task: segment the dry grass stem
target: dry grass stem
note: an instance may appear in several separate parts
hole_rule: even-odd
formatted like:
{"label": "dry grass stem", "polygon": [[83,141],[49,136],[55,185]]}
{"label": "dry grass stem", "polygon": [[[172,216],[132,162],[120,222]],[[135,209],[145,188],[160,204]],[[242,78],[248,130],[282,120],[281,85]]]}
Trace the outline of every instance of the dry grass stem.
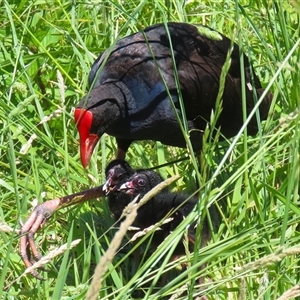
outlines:
{"label": "dry grass stem", "polygon": [[174,176],[161,183],[155,187],[150,191],[136,204],[138,196],[125,208],[123,212],[122,217],[126,216],[125,220],[121,223],[120,228],[116,233],[104,255],[101,257],[100,261],[96,267],[95,270],[92,282],[87,293],[86,300],[92,300],[97,299],[100,290],[102,285],[103,277],[107,270],[117,251],[121,244],[123,238],[131,225],[134,221],[137,215],[137,211],[140,206],[144,204],[166,187],[179,178],[179,176]]}
{"label": "dry grass stem", "polygon": [[80,243],[81,239],[79,239],[72,241],[70,244],[66,243],[58,248],[55,249],[51,251],[45,256],[43,256],[40,260],[35,263],[30,267],[26,269],[24,273],[19,277],[21,277],[33,271],[34,269],[39,268],[43,266],[53,259],[57,256],[62,254],[68,250],[71,249]]}
{"label": "dry grass stem", "polygon": [[[154,230],[157,231],[162,229],[158,226],[158,223],[155,224],[148,227],[143,230],[139,231],[135,234],[132,237],[129,241],[130,242],[132,242],[145,235],[152,230],[157,226],[158,227]],[[159,225],[161,225],[171,222],[173,219],[174,218],[169,218],[165,220]]]}
{"label": "dry grass stem", "polygon": [[284,249],[280,249],[276,252],[272,254],[268,255],[248,264],[244,265],[246,266],[236,268],[236,271],[240,273],[245,272],[249,272],[249,271],[265,267],[281,261],[283,259],[288,256],[295,255],[300,253],[300,247],[291,247],[293,248]]}
{"label": "dry grass stem", "polygon": [[40,125],[49,121],[54,118],[56,118],[60,117],[63,111],[63,109],[61,108],[59,108],[56,110],[48,116],[43,117],[43,119],[37,124]]}
{"label": "dry grass stem", "polygon": [[59,89],[59,91],[61,98],[62,105],[64,106],[65,100],[65,92],[66,86],[65,86],[63,77],[60,71],[58,69],[57,71],[57,77]]}
{"label": "dry grass stem", "polygon": [[109,265],[113,259],[129,227],[134,221],[136,217],[138,208],[135,204],[138,198],[136,198],[127,206],[131,211],[127,216],[125,220],[121,223],[120,228],[116,233],[104,255],[101,257],[100,261],[96,267],[95,270],[92,282],[87,293],[86,299],[89,300],[97,299],[99,291],[101,287],[104,275],[108,269]]}
{"label": "dry grass stem", "polygon": [[293,287],[282,294],[277,300],[286,300],[294,298],[300,296],[300,285],[297,285]]}
{"label": "dry grass stem", "polygon": [[25,155],[31,147],[34,140],[37,139],[38,136],[34,133],[35,134],[32,134],[28,141],[22,146],[20,150],[20,154],[21,154]]}
{"label": "dry grass stem", "polygon": [[182,286],[177,290],[177,292],[170,297],[169,300],[175,300],[179,298],[186,290],[187,292],[188,285],[186,284]]}
{"label": "dry grass stem", "polygon": [[16,229],[15,229],[4,223],[0,222],[0,232],[12,233],[16,233],[19,234],[20,232],[20,230]]}
{"label": "dry grass stem", "polygon": [[27,274],[32,272],[34,270],[43,266],[55,258],[55,257],[64,253],[68,250],[71,249],[80,243],[81,239],[79,239],[72,241],[70,244],[66,243],[58,248],[54,249],[55,250],[50,251],[48,255],[44,256],[39,260],[33,264],[33,265],[28,268],[18,277],[14,280],[7,286],[6,285],[5,290],[9,288],[11,286],[21,278]]}

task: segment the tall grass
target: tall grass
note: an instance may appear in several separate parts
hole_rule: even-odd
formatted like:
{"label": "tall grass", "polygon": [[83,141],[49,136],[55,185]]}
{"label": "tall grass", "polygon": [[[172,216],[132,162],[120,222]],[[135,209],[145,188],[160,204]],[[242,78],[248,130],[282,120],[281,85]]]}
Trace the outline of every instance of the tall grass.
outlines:
{"label": "tall grass", "polygon": [[[198,210],[190,214],[156,251],[146,252],[151,232],[129,246],[125,239],[104,277],[99,299],[162,299],[191,299],[204,294],[210,299],[280,299],[288,299],[287,293],[300,294],[295,286],[299,284],[298,259],[299,230],[299,123],[300,87],[299,6],[296,1],[148,1],[92,1],[88,2],[52,1],[3,1],[0,5],[0,234],[0,299],[85,299],[95,267],[107,249],[116,231],[104,198],[58,212],[36,236],[41,252],[46,255],[50,250],[80,238],[80,244],[52,261],[42,275],[46,280],[42,282],[27,275],[13,282],[24,270],[18,251],[20,221],[27,218],[35,204],[103,183],[105,166],[114,156],[116,145],[113,137],[104,136],[94,154],[89,168],[86,172],[79,163],[78,138],[71,111],[88,89],[87,78],[91,65],[97,55],[120,38],[152,24],[169,20],[207,25],[223,33],[240,45],[251,61],[263,85],[273,92],[273,101],[269,116],[256,137],[249,137],[240,133],[237,137],[221,143],[206,142],[203,149],[201,172],[195,167],[197,157],[158,169],[164,177],[181,175],[172,189],[195,193],[195,176],[201,181],[201,203],[218,206],[222,219],[221,226],[214,232],[210,242],[195,253],[190,253],[174,261],[169,260],[171,251],[186,230],[187,225],[200,216]],[[132,144],[126,157],[133,166],[153,167],[187,155],[187,150],[163,146],[159,143],[146,141]],[[142,252],[140,264],[135,266],[132,256],[134,249]],[[159,275],[166,272],[168,277],[167,284],[161,285]],[[195,278],[205,278],[200,288]],[[181,270],[183,262],[189,267]],[[200,212],[205,212],[205,207],[199,207]]]}

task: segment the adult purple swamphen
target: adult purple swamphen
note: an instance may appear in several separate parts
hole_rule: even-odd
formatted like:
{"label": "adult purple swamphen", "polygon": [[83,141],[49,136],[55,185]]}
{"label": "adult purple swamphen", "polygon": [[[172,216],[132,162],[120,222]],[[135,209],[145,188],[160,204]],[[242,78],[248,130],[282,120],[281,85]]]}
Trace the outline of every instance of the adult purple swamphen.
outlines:
{"label": "adult purple swamphen", "polygon": [[[154,25],[134,34],[120,39],[113,47],[108,49],[96,59],[89,74],[90,91],[79,103],[74,114],[76,123],[80,136],[80,144],[81,162],[85,168],[88,164],[94,148],[101,136],[105,133],[116,137],[118,148],[117,158],[124,159],[129,146],[133,140],[155,140],[167,145],[186,147],[186,142],[184,138],[173,108],[172,101],[180,119],[183,115],[178,98],[182,97],[191,140],[194,150],[201,150],[203,133],[214,109],[219,89],[221,72],[232,43],[230,39],[208,27],[191,25],[184,23],[169,23]],[[221,129],[221,135],[227,138],[235,136],[243,124],[241,67],[240,63],[241,51],[237,45],[233,44],[231,55],[231,65],[227,74],[222,99],[222,110],[215,127]],[[246,106],[246,116],[252,111],[256,100],[255,93],[258,99],[264,91],[247,57],[243,55],[244,67]],[[271,96],[269,92],[259,107],[260,120],[265,119],[269,109]],[[253,136],[258,130],[257,119],[255,115],[248,124],[248,133]],[[219,38],[211,38],[215,34]]]}

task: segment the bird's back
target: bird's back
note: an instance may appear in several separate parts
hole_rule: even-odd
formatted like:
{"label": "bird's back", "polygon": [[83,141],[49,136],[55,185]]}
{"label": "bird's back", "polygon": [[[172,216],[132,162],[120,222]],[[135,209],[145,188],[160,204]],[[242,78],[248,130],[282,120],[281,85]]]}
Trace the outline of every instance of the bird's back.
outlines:
{"label": "bird's back", "polygon": [[[110,82],[118,82],[124,96],[126,111],[122,112],[123,116],[105,131],[119,139],[141,140],[146,139],[158,140],[165,144],[182,147],[186,145],[169,97],[170,95],[180,117],[183,118],[179,98],[182,97],[189,130],[194,130],[195,136],[190,136],[195,150],[200,150],[202,146],[202,134],[210,120],[212,112],[215,108],[217,96],[220,88],[220,75],[228,53],[233,45],[231,56],[231,64],[225,82],[222,98],[222,109],[216,127],[221,129],[221,134],[228,138],[234,136],[244,123],[243,114],[242,83],[245,85],[246,114],[249,115],[255,104],[256,99],[263,93],[260,83],[251,66],[247,57],[243,54],[245,82],[241,81],[240,51],[237,45],[232,43],[227,37],[207,27],[180,23],[167,23],[167,29],[165,23],[151,26],[142,31],[120,39],[114,46],[106,50],[95,62],[90,73],[89,81],[95,83],[95,87]],[[260,120],[266,119],[269,107],[271,95],[269,93],[260,107]],[[248,125],[248,133],[252,135],[256,134],[258,129],[255,115]]]}

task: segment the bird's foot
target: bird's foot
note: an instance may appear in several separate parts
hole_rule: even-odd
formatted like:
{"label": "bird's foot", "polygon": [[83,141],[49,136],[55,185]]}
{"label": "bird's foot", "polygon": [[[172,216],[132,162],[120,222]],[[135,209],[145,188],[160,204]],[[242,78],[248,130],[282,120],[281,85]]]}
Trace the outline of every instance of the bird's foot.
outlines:
{"label": "bird's foot", "polygon": [[[26,267],[27,268],[31,267],[34,263],[40,260],[42,256],[37,249],[34,239],[34,235],[47,221],[56,211],[62,208],[84,202],[93,199],[104,196],[103,186],[98,186],[98,187],[77,193],[47,201],[37,206],[22,227],[20,233],[21,233],[20,246],[20,254],[23,261]],[[36,270],[29,272],[35,277],[42,280],[43,279]],[[39,267],[40,269],[43,267]]]}
{"label": "bird's foot", "polygon": [[[34,235],[46,222],[53,214],[57,210],[59,209],[60,203],[60,199],[58,198],[43,203],[38,205],[27,220],[23,225],[21,229],[20,250],[20,254],[23,261],[26,267],[27,268],[32,267],[33,263],[39,260],[42,256],[37,249],[34,239]],[[37,271],[34,270],[30,272],[33,276],[41,280],[44,280]]]}

